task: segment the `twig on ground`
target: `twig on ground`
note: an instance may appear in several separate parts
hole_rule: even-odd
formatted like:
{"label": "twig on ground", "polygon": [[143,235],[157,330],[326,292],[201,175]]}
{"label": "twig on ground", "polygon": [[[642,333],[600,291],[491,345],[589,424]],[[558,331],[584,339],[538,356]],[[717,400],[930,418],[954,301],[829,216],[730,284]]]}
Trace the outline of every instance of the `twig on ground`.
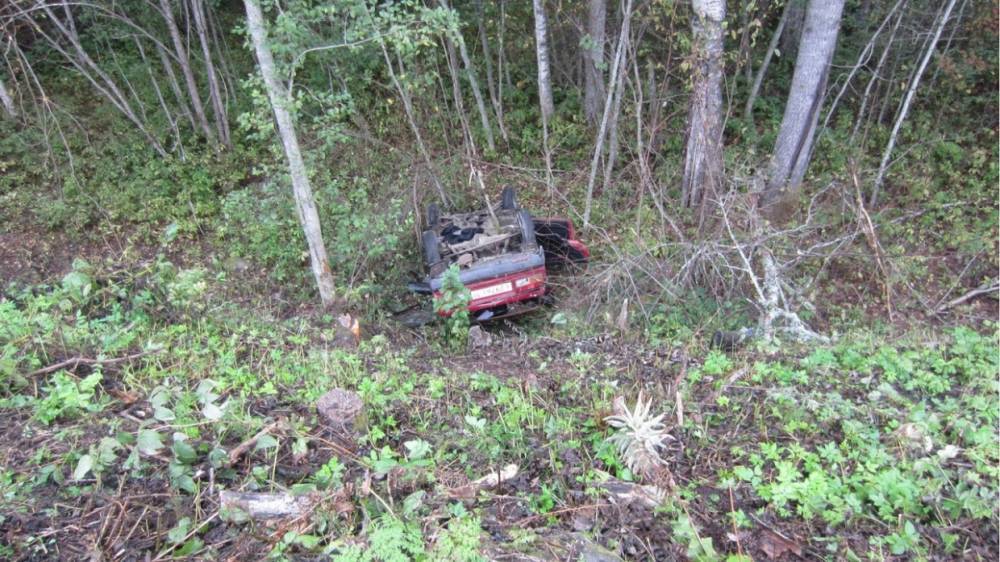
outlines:
{"label": "twig on ground", "polygon": [[265,435],[279,428],[284,427],[285,421],[280,419],[265,427],[250,438],[237,445],[229,454],[229,464],[234,464],[253,446]]}
{"label": "twig on ground", "polygon": [[91,366],[107,366],[127,362],[163,351],[162,349],[153,349],[117,358],[109,359],[94,359],[82,357],[74,357],[36,370],[28,373],[27,377],[34,377],[47,374],[64,369],[69,371],[73,371],[78,367],[82,365]]}
{"label": "twig on ground", "polygon": [[937,314],[942,314],[948,310],[979,296],[986,295],[991,293],[1000,291],[1000,281],[995,280],[990,283],[985,283],[979,287],[968,292],[938,307],[934,312]]}

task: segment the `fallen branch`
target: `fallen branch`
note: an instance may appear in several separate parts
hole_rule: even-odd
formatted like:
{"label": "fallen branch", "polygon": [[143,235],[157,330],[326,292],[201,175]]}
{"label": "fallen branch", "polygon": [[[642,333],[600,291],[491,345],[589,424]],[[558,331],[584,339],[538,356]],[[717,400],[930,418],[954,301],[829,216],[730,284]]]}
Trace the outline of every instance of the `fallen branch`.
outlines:
{"label": "fallen branch", "polygon": [[490,488],[496,487],[503,482],[513,479],[519,473],[519,467],[515,464],[508,464],[500,470],[489,474],[465,485],[453,489],[447,490],[447,495],[453,498],[474,498],[479,491]]}
{"label": "fallen branch", "polygon": [[865,207],[857,172],[852,163],[851,175],[853,185],[855,189],[855,204],[858,215],[858,221],[871,251],[880,277],[880,283],[883,294],[883,299],[890,322],[894,321],[893,307],[891,300],[891,276],[884,259],[884,252],[877,235],[869,213]]}
{"label": "fallen branch", "polygon": [[984,284],[979,287],[968,292],[938,307],[935,311],[936,314],[942,314],[948,310],[979,296],[986,295],[991,293],[1000,291],[1000,281],[995,280],[989,284]]}
{"label": "fallen branch", "polygon": [[279,420],[270,424],[262,429],[252,437],[242,442],[229,453],[229,465],[234,464],[253,446],[257,443],[260,438],[274,430],[284,426],[284,420]]}
{"label": "fallen branch", "polygon": [[62,370],[73,371],[81,365],[90,366],[99,366],[103,367],[116,364],[127,362],[163,351],[162,349],[154,349],[141,352],[117,358],[107,359],[94,359],[82,357],[76,357],[59,362],[31,372],[26,376],[31,377],[39,376]]}

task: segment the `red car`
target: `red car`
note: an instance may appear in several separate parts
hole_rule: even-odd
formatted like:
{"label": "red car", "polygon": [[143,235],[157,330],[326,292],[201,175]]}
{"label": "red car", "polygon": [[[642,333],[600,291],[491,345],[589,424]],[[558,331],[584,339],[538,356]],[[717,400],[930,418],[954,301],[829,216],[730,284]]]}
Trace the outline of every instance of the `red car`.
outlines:
{"label": "red car", "polygon": [[460,280],[471,291],[471,300],[468,307],[474,318],[480,321],[523,312],[540,303],[547,292],[546,284],[550,268],[582,264],[589,260],[589,249],[577,238],[572,222],[565,218],[533,219],[529,213],[516,205],[513,188],[505,187],[498,207],[473,212],[442,215],[434,203],[427,209],[427,224],[422,239],[427,275],[423,283],[411,283],[410,288],[415,292],[440,296],[443,272],[454,264],[458,264]]}

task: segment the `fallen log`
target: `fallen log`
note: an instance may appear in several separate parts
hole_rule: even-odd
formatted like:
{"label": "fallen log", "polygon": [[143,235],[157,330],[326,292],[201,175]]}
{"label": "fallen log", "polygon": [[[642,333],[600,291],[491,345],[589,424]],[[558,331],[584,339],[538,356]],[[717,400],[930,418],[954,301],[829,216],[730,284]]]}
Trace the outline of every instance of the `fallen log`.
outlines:
{"label": "fallen log", "polygon": [[220,512],[226,513],[226,519],[240,521],[245,519],[260,520],[266,520],[300,516],[306,513],[318,503],[319,499],[315,494],[296,496],[286,493],[249,493],[230,491],[219,491]]}

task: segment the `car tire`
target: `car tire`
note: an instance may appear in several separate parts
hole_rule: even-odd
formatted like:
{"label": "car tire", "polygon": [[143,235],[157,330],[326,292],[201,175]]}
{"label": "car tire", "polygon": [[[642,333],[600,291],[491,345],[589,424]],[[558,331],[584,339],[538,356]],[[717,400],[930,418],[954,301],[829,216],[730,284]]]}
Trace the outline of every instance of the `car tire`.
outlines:
{"label": "car tire", "polygon": [[513,210],[517,208],[515,189],[511,186],[505,186],[502,191],[501,198],[501,209],[506,210]]}
{"label": "car tire", "polygon": [[426,207],[426,228],[430,230],[435,230],[438,226],[440,219],[440,209],[437,203],[432,203]]}
{"label": "car tire", "polygon": [[537,243],[534,223],[529,213],[525,210],[522,210],[517,213],[517,218],[518,224],[521,230],[522,240],[522,250],[532,250],[536,249],[538,245]]}
{"label": "car tire", "polygon": [[430,266],[440,261],[440,253],[438,243],[438,238],[436,234],[433,230],[427,230],[423,232],[422,238],[422,242],[425,260],[428,266]]}

